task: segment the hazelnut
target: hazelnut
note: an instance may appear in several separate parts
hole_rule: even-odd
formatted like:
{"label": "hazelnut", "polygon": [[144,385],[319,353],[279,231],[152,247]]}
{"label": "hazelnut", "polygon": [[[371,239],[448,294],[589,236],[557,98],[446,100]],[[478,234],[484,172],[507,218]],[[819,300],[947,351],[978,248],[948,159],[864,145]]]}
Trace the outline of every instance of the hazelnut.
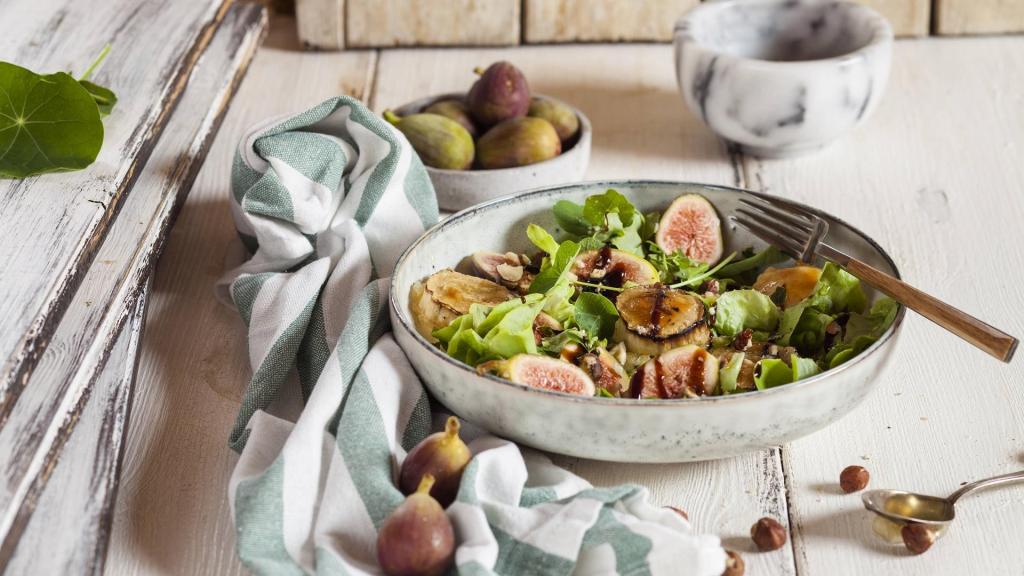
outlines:
{"label": "hazelnut", "polygon": [[844,493],[849,493],[856,492],[864,489],[869,484],[870,474],[863,466],[852,465],[843,469],[840,475],[840,486]]}
{"label": "hazelnut", "polygon": [[726,569],[721,576],[744,576],[745,566],[744,562],[739,554],[731,550],[726,550],[727,555],[726,564]]}
{"label": "hazelnut", "polygon": [[757,521],[751,528],[751,537],[757,547],[762,551],[770,551],[779,549],[786,543],[787,539],[786,529],[776,520],[768,517],[764,517]]}
{"label": "hazelnut", "polygon": [[668,508],[672,510],[684,518],[684,519],[689,520],[689,518],[687,512],[680,508],[672,506],[666,506],[666,508]]}
{"label": "hazelnut", "polygon": [[911,522],[902,527],[901,534],[904,544],[909,551],[914,554],[921,554],[928,550],[932,545],[935,538],[934,534],[930,528],[923,524]]}

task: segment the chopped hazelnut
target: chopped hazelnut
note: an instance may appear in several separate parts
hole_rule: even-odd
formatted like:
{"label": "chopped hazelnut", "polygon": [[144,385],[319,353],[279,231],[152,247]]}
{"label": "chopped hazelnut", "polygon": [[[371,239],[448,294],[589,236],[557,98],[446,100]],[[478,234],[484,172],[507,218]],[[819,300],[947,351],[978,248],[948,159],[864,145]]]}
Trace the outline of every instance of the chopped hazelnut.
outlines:
{"label": "chopped hazelnut", "polygon": [[727,556],[726,565],[726,569],[721,576],[743,576],[745,571],[745,564],[740,555],[732,550],[726,550]]}
{"label": "chopped hazelnut", "polygon": [[521,266],[511,266],[507,264],[498,264],[496,269],[501,278],[509,282],[518,282],[522,277],[525,269]]}
{"label": "chopped hazelnut", "polygon": [[840,475],[840,486],[844,493],[849,493],[856,492],[864,489],[869,484],[870,474],[863,466],[852,465],[843,469]]}
{"label": "chopped hazelnut", "polygon": [[776,520],[768,517],[764,517],[757,521],[751,528],[751,537],[757,547],[762,551],[770,551],[779,549],[786,543],[787,539],[786,529]]}
{"label": "chopped hazelnut", "polygon": [[752,339],[753,331],[748,328],[741,331],[734,339],[732,343],[733,348],[738,351],[744,351],[750,348]]}
{"label": "chopped hazelnut", "polygon": [[921,554],[928,550],[933,544],[935,537],[933,532],[930,528],[923,524],[910,522],[901,528],[901,535],[904,543],[907,549],[914,554]]}

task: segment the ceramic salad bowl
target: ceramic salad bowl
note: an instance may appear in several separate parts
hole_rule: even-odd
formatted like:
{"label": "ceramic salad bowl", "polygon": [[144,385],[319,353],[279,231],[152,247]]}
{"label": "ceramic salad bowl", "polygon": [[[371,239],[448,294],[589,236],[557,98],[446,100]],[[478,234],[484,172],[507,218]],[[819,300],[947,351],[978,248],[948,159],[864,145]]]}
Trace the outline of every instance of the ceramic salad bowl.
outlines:
{"label": "ceramic salad bowl", "polygon": [[[787,442],[823,428],[853,410],[877,384],[891,360],[905,312],[901,307],[892,325],[873,345],[851,360],[826,372],[783,386],[741,394],[666,400],[640,400],[629,398],[583,397],[529,387],[483,373],[451,358],[416,332],[409,307],[410,288],[415,282],[445,268],[455,267],[470,250],[525,251],[531,249],[523,232],[531,222],[558,233],[551,209],[558,199],[581,203],[588,196],[614,187],[643,212],[662,210],[683,193],[698,193],[709,199],[722,218],[726,251],[765,246],[727,219],[747,192],[738,189],[690,183],[650,181],[608,181],[575,184],[537,190],[492,201],[469,208],[438,224],[407,249],[397,265],[390,289],[390,314],[396,338],[432,395],[459,416],[496,434],[533,447],[566,455],[618,462],[679,462],[723,458]],[[869,237],[839,219],[805,206],[830,223],[828,243],[894,276],[899,274],[891,258]],[[876,296],[865,286],[869,299]]]}

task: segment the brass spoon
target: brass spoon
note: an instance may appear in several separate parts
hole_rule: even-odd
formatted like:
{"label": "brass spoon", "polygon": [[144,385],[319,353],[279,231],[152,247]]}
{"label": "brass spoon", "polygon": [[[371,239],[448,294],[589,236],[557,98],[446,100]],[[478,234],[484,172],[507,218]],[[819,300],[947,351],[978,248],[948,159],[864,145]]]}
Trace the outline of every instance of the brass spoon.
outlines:
{"label": "brass spoon", "polygon": [[900,529],[906,524],[912,522],[926,525],[933,533],[936,538],[940,537],[955,517],[954,502],[967,494],[983,488],[1017,482],[1024,481],[1024,471],[1019,471],[973,482],[965,485],[946,498],[888,489],[873,490],[863,493],[862,498],[865,508],[877,515],[873,524],[875,532],[892,543],[901,543]]}

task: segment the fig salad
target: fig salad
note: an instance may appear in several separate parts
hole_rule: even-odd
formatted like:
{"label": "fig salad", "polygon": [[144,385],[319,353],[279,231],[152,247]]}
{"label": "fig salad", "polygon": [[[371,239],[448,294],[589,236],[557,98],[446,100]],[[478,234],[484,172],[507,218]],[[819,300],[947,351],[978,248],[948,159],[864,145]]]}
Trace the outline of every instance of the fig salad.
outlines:
{"label": "fig salad", "polygon": [[821,267],[792,262],[774,247],[725,255],[721,221],[710,201],[697,194],[683,194],[661,213],[641,213],[620,192],[610,190],[587,198],[582,205],[563,200],[553,206],[554,219],[565,235],[558,239],[539,225],[530,224],[524,232],[538,251],[534,254],[476,252],[458,270],[444,269],[412,285],[409,304],[417,330],[448,355],[486,373],[529,386],[579,395],[646,399],[738,394],[786,385],[840,365],[863,351],[882,335],[895,319],[899,304],[885,297],[870,305],[858,279],[831,262]]}

